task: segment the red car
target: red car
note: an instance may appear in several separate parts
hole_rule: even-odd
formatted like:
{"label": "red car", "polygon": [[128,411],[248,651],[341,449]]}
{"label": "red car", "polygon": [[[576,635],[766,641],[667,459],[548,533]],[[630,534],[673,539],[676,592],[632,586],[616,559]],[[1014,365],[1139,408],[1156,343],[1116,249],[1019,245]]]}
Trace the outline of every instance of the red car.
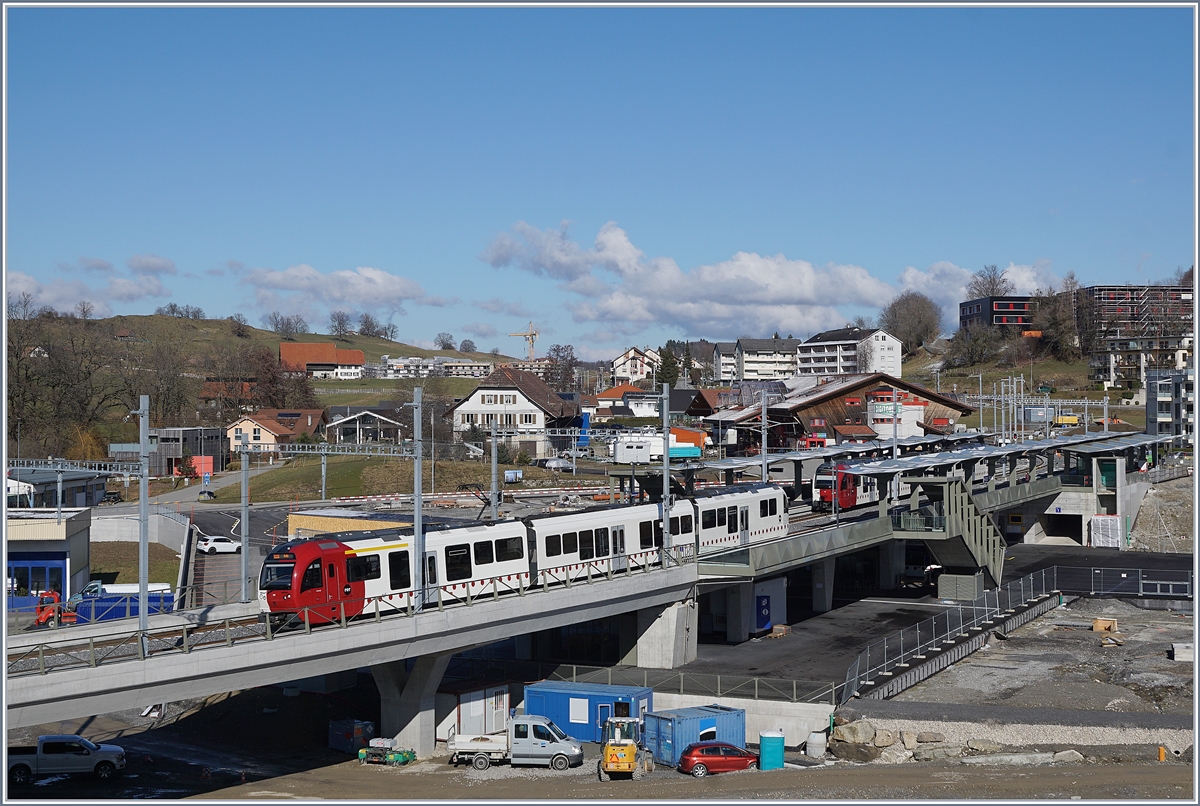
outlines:
{"label": "red car", "polygon": [[748,751],[723,742],[702,742],[689,745],[683,752],[677,767],[680,772],[688,773],[698,778],[715,773],[758,768],[758,756]]}

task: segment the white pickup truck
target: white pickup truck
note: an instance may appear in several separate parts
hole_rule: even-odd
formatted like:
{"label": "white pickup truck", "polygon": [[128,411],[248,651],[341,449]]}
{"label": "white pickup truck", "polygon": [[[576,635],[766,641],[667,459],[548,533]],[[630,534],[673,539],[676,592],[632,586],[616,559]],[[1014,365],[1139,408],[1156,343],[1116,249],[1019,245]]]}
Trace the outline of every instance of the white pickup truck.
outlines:
{"label": "white pickup truck", "polygon": [[92,773],[102,780],[109,780],[126,767],[125,751],[120,746],[105,744],[98,745],[78,735],[45,735],[39,737],[37,746],[11,747],[7,750],[9,783],[15,785],[24,785],[37,776],[77,773]]}
{"label": "white pickup truck", "polygon": [[582,743],[566,734],[545,716],[522,715],[512,718],[505,733],[481,735],[459,735],[451,728],[447,741],[453,764],[468,759],[476,770],[486,770],[492,762],[507,761],[513,765],[528,765],[547,766],[560,771],[583,764]]}

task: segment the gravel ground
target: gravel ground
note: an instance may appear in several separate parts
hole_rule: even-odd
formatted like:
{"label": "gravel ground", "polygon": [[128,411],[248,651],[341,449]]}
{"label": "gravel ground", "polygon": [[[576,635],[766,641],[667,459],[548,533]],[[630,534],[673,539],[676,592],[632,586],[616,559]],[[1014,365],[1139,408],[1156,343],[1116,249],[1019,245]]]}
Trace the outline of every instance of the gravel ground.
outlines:
{"label": "gravel ground", "polygon": [[[1194,620],[1190,614],[1145,610],[1117,600],[1077,599],[1012,632],[1004,641],[995,637],[984,648],[877,707],[872,715],[872,701],[851,702],[850,710],[860,706],[876,729],[939,732],[950,742],[964,744],[971,738],[987,738],[1011,747],[1050,745],[1082,747],[1127,744],[1163,745],[1181,754],[1194,744],[1194,731],[1180,728],[1179,719],[1155,719],[1156,715],[1189,716],[1193,714],[1193,663],[1170,660],[1172,642],[1194,642]],[[943,704],[946,715],[967,715],[967,719],[889,717],[886,711],[903,712],[905,704]],[[1104,648],[1100,642],[1107,633],[1092,632],[1093,618],[1116,618],[1122,646]],[[1036,717],[1051,708],[1056,712],[1057,724],[1039,724]],[[979,719],[969,719],[972,708],[979,710]],[[1109,725],[1120,714],[1132,715]]]}
{"label": "gravel ground", "polygon": [[1194,553],[1194,523],[1193,516],[1196,478],[1190,476],[1155,485],[1146,495],[1132,529],[1132,550],[1157,552]]}

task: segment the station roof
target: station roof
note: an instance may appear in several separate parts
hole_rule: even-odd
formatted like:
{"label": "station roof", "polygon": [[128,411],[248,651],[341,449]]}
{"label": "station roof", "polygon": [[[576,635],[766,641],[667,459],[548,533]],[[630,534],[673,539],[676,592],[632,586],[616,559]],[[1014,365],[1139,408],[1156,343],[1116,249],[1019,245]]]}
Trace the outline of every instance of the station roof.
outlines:
{"label": "station roof", "polygon": [[1131,448],[1143,447],[1158,443],[1170,443],[1179,437],[1175,435],[1167,434],[1123,433],[1111,438],[1093,442],[1071,449],[1075,452],[1090,455],[1096,455],[1117,452]]}

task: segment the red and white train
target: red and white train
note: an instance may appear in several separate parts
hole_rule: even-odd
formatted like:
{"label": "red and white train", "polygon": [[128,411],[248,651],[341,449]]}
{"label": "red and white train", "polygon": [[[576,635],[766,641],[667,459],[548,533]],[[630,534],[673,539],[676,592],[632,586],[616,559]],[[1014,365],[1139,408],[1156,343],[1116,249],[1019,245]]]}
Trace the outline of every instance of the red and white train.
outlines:
{"label": "red and white train", "polygon": [[[439,601],[449,603],[494,590],[502,594],[532,587],[618,573],[660,563],[663,540],[660,503],[597,507],[575,513],[538,515],[490,524],[429,527],[425,532],[425,588],[419,589],[412,529],[390,529],[366,532],[331,533],[274,546],[263,563],[259,585],[260,609],[275,623],[327,623],[375,613],[425,607]],[[703,554],[787,535],[787,494],[774,483],[712,489],[671,504],[669,546],[687,555]]]}
{"label": "red and white train", "polygon": [[829,512],[834,510],[835,478],[836,474],[836,509],[840,511],[850,510],[861,505],[878,502],[880,493],[878,480],[849,472],[852,466],[843,462],[833,463],[827,462],[820,465],[815,472],[814,481],[813,510],[820,512]]}

